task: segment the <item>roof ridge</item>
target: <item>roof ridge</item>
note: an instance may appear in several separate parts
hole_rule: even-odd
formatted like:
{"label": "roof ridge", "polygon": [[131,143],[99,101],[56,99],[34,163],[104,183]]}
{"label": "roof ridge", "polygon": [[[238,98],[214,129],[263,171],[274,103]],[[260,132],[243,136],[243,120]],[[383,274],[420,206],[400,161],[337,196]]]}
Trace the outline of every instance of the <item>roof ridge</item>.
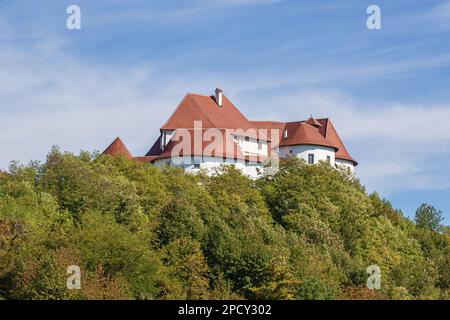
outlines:
{"label": "roof ridge", "polygon": [[239,108],[238,109],[224,93],[223,96],[231,105],[246,121],[250,123],[251,121],[241,112]]}
{"label": "roof ridge", "polygon": [[322,127],[322,123],[321,125],[320,122],[311,115],[311,117],[303,123],[310,125],[314,127],[316,126],[318,127]]}
{"label": "roof ridge", "polygon": [[[215,123],[213,123],[213,122],[203,110],[199,104],[195,100],[194,98],[193,100],[198,109],[200,109],[202,113],[207,119],[211,124],[212,126],[213,124],[214,128],[217,128]],[[197,95],[200,96],[208,98],[212,99],[211,98],[211,96],[209,96]]]}
{"label": "roof ridge", "polygon": [[214,126],[214,125],[208,116],[204,113],[202,109],[193,97],[195,95],[202,97],[208,97],[197,94],[189,93],[187,93],[183,98],[171,115],[167,121],[160,127],[163,128],[173,119],[175,115],[180,109],[183,105],[183,104],[189,97],[191,100],[195,105],[197,110],[200,110],[201,112],[209,122],[210,124]]}
{"label": "roof ridge", "polygon": [[187,98],[190,94],[188,92],[183,98],[180,103],[179,103],[177,107],[172,113],[168,119],[161,127],[162,128],[167,125],[176,113],[180,108],[183,103]]}
{"label": "roof ridge", "polygon": [[253,122],[262,123],[266,122],[267,124],[267,122],[274,123],[286,124],[288,122],[281,121],[265,120],[249,120],[249,122]]}

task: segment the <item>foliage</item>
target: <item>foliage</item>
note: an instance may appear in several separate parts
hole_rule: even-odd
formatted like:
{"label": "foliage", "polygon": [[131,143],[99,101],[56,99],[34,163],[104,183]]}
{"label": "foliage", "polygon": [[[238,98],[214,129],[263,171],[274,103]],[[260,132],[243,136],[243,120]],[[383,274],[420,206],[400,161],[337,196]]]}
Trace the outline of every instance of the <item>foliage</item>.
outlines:
{"label": "foliage", "polygon": [[421,205],[417,210],[415,216],[415,222],[418,227],[438,232],[441,231],[441,224],[440,224],[443,219],[442,212],[430,205],[425,204],[421,204]]}
{"label": "foliage", "polygon": [[[121,158],[83,152],[78,156],[53,148],[44,164],[34,162],[24,166],[12,162],[9,171],[0,177],[0,299],[236,299],[450,299],[450,228],[441,226],[441,213],[431,206],[423,205],[418,209],[415,224],[375,193],[368,195],[358,181],[346,173],[337,171],[325,163],[311,166],[294,159],[282,163],[279,172],[253,181],[232,167],[223,167],[222,174],[209,177],[203,174],[189,175],[178,169],[168,168],[159,169],[150,165]],[[375,263],[381,268],[382,289],[375,292],[365,288],[367,267]],[[80,290],[68,290],[66,268],[77,264],[82,270]]]}

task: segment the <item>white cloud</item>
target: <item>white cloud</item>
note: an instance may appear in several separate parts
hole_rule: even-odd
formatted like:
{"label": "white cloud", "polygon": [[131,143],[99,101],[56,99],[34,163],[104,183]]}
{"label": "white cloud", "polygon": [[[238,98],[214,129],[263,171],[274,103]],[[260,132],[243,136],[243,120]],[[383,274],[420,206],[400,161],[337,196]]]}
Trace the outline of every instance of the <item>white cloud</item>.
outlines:
{"label": "white cloud", "polygon": [[[445,160],[450,158],[450,127],[445,124],[445,119],[450,119],[450,105],[410,105],[393,102],[375,103],[356,100],[337,90],[310,89],[305,91],[301,90],[280,96],[254,95],[251,99],[243,98],[240,106],[247,110],[251,109],[250,105],[257,105],[258,109],[251,113],[254,117],[258,114],[264,114],[263,118],[288,121],[305,119],[310,116],[331,118],[350,153],[359,163],[357,173],[363,184],[367,185],[370,190],[378,190],[385,194],[397,190],[422,189],[444,189],[450,187],[450,182],[447,172],[450,166]],[[442,168],[436,168],[440,163]]]}
{"label": "white cloud", "polygon": [[[202,93],[210,92],[219,77],[212,74],[195,74],[186,81],[181,74],[176,77],[163,76],[153,66],[144,64],[130,68],[117,69],[113,67],[95,66],[84,64],[59,50],[57,45],[48,41],[51,50],[41,43],[32,52],[18,47],[0,46],[0,68],[3,72],[0,77],[0,144],[4,152],[0,156],[0,167],[6,167],[10,160],[42,159],[54,143],[66,150],[76,152],[83,150],[104,149],[117,136],[121,136],[134,154],[141,155],[147,151],[157,134],[160,126],[170,114],[186,92],[195,91]],[[449,157],[450,127],[441,122],[450,118],[450,105],[407,105],[394,102],[377,104],[367,101],[359,101],[337,90],[307,89],[280,94],[278,90],[267,94],[267,88],[281,86],[275,81],[258,81],[246,85],[247,79],[241,75],[228,75],[224,80],[227,95],[251,118],[289,120],[305,119],[311,114],[317,117],[330,117],[340,133],[352,155],[359,161],[358,176],[372,190],[424,189],[449,187],[448,177],[435,171],[430,171],[426,164],[430,156],[436,159]],[[296,86],[303,88],[301,80]]]}
{"label": "white cloud", "polygon": [[135,153],[144,153],[158,133],[157,129],[179,99],[179,94],[174,86],[167,85],[162,78],[154,73],[151,66],[143,64],[135,68],[120,68],[86,65],[52,46],[51,51],[40,43],[32,49],[1,45],[0,48],[0,138],[1,152],[0,157],[0,168],[5,168],[11,159],[26,162],[31,159],[43,159],[52,145],[56,144],[69,151],[77,152],[81,149],[104,149],[117,135],[121,135]]}
{"label": "white cloud", "polygon": [[[351,154],[359,161],[358,176],[370,189],[388,192],[401,189],[415,189],[448,188],[450,180],[447,173],[429,169],[429,159],[449,159],[450,127],[445,125],[445,119],[450,119],[450,105],[420,104],[403,104],[395,101],[379,103],[355,99],[339,90],[311,87],[350,78],[355,79],[404,72],[449,64],[450,56],[443,55],[425,59],[406,59],[388,64],[324,66],[304,66],[299,73],[276,72],[269,70],[231,74],[198,73],[188,70],[189,76],[182,72],[167,74],[153,65],[144,63],[131,67],[117,68],[113,66],[90,65],[63,51],[64,42],[37,33],[34,43],[26,48],[9,44],[0,45],[0,142],[3,151],[0,155],[0,168],[5,168],[10,160],[42,159],[53,144],[58,144],[65,150],[77,152],[81,149],[103,149],[117,136],[121,136],[134,154],[141,155],[147,151],[158,134],[158,129],[174,109],[186,92],[191,91],[202,93],[212,92],[215,85],[223,86],[226,93],[249,118],[289,120],[305,119],[311,114],[317,117],[330,117],[344,140]],[[286,85],[304,89],[286,93],[283,89]]]}

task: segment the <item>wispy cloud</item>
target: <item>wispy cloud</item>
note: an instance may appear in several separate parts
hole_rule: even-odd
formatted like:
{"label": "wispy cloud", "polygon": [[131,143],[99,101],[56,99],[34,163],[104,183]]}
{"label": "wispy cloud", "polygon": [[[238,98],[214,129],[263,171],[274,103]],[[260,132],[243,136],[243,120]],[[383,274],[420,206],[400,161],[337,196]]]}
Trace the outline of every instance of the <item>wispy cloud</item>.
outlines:
{"label": "wispy cloud", "polygon": [[[397,41],[399,32],[394,34],[387,27],[377,34],[343,28],[337,42],[334,33],[319,39],[306,28],[315,23],[313,13],[325,13],[329,5],[293,6],[296,11],[307,12],[311,17],[307,24],[292,25],[285,1],[227,0],[195,0],[182,2],[134,0],[138,7],[128,7],[125,1],[84,2],[83,7],[84,29],[79,33],[69,33],[64,28],[65,11],[61,10],[60,20],[42,23],[36,28],[33,18],[18,25],[10,20],[7,11],[0,13],[0,143],[0,168],[5,168],[10,160],[42,159],[54,143],[69,151],[104,149],[116,136],[120,136],[135,155],[144,154],[158,134],[158,129],[171,113],[186,92],[212,93],[215,86],[223,86],[228,97],[251,119],[298,120],[309,116],[330,117],[344,140],[350,152],[359,162],[358,175],[368,188],[386,194],[400,190],[449,189],[450,127],[444,123],[450,116],[450,107],[445,90],[450,62],[448,51],[444,48],[445,30],[440,27],[440,38],[425,37],[417,40]],[[286,21],[276,21],[284,27],[257,25],[257,14],[242,38],[242,25],[230,26],[227,19],[240,9],[241,16],[236,21],[247,21],[247,13],[265,9],[267,13],[278,8]],[[429,22],[445,24],[449,6],[448,2],[426,10]],[[349,1],[342,13],[353,10],[356,2]],[[344,19],[329,29],[338,28],[350,19]],[[370,95],[372,90],[380,90],[381,96]],[[218,31],[223,38],[210,36]],[[391,90],[390,84],[401,86]],[[19,6],[16,10],[21,13],[23,8]]]}
{"label": "wispy cloud", "polygon": [[[227,16],[221,14],[223,10],[241,7],[251,7],[272,5],[281,3],[285,0],[188,0],[186,1],[175,1],[175,5],[169,10],[165,7],[158,6],[154,3],[144,1],[140,3],[139,7],[126,5],[120,9],[120,14],[111,14],[111,10],[103,14],[100,13],[97,19],[91,23],[97,25],[102,25],[120,21],[122,23],[125,21],[139,21],[154,24],[176,24],[185,23],[188,21],[210,21],[219,20]],[[106,5],[104,4],[98,4],[99,7]],[[200,16],[203,19],[197,20]],[[122,0],[121,4],[125,3]]]}
{"label": "wispy cloud", "polygon": [[[362,78],[385,74],[399,73],[449,63],[450,57],[438,56],[426,61],[411,59],[398,63],[353,66],[343,65],[325,69],[306,67],[300,74],[284,72],[284,77],[278,76],[271,70],[259,70],[254,73],[190,73],[188,79],[182,75],[164,75],[159,66],[148,63],[140,63],[134,66],[120,67],[84,63],[63,50],[60,42],[38,37],[32,49],[10,44],[0,46],[0,98],[3,104],[0,108],[0,144],[10,152],[1,155],[0,166],[5,167],[9,160],[42,158],[52,144],[57,144],[64,148],[75,152],[81,149],[102,149],[117,135],[121,136],[135,154],[143,154],[157,135],[157,129],[187,91],[210,92],[215,84],[223,84],[227,93],[250,118],[287,120],[303,119],[312,114],[318,117],[331,117],[355,158],[360,162],[359,175],[370,187],[383,189],[449,187],[436,172],[429,172],[423,164],[430,156],[438,159],[449,155],[450,127],[440,124],[441,119],[450,119],[450,105],[422,104],[408,104],[393,102],[374,103],[357,99],[337,89],[322,89],[316,85],[351,78]],[[286,93],[281,90],[288,85],[300,88]]]}
{"label": "wispy cloud", "polygon": [[[117,135],[121,136],[135,154],[143,154],[156,136],[160,125],[171,112],[186,91],[197,90],[183,79],[175,77],[162,77],[151,65],[141,64],[137,66],[119,69],[87,65],[57,50],[47,50],[42,48],[30,54],[15,47],[3,47],[0,56],[0,67],[9,77],[0,77],[0,98],[4,104],[0,109],[0,143],[8,153],[1,156],[1,166],[5,167],[10,159],[22,160],[43,157],[52,144],[58,144],[65,149],[76,152],[81,149],[102,149]],[[407,105],[395,102],[373,103],[356,99],[336,89],[299,89],[281,95],[276,91],[268,95],[265,93],[267,86],[277,87],[277,83],[252,84],[250,94],[239,75],[228,75],[228,82],[234,84],[227,93],[250,118],[260,118],[286,120],[303,119],[312,114],[317,117],[330,117],[346,142],[351,153],[360,163],[357,174],[372,189],[392,190],[414,188],[448,188],[448,182],[436,172],[429,172],[423,164],[431,157],[436,159],[449,157],[450,127],[441,123],[442,119],[450,119],[450,105]],[[196,80],[203,84],[199,91],[208,94],[214,75],[196,75]],[[283,110],[281,117],[278,110]]]}
{"label": "wispy cloud", "polygon": [[[117,135],[122,135],[134,151],[143,153],[157,134],[155,130],[160,124],[161,119],[154,115],[176,104],[177,95],[172,93],[173,87],[161,83],[162,78],[153,73],[152,67],[143,63],[135,68],[131,67],[123,69],[85,64],[53,47],[49,49],[39,42],[31,51],[16,46],[0,45],[0,104],[0,144],[4,149],[0,156],[0,167],[5,168],[10,160],[42,159],[53,143],[59,145],[64,149],[76,152],[82,149],[100,149],[105,146]],[[171,95],[173,100],[168,99]]]}
{"label": "wispy cloud", "polygon": [[440,24],[440,25],[445,27],[448,28],[450,27],[450,1],[444,3],[442,3],[433,8],[428,16],[429,16],[430,20],[432,20],[436,23]]}
{"label": "wispy cloud", "polygon": [[[397,190],[428,189],[448,189],[450,185],[447,175],[441,172],[450,170],[450,164],[445,160],[450,158],[450,127],[445,125],[444,119],[450,119],[450,104],[444,105],[425,104],[419,105],[385,101],[376,103],[366,100],[357,99],[335,89],[311,89],[299,89],[283,95],[265,95],[257,92],[249,98],[241,98],[241,107],[248,110],[253,110],[252,116],[264,115],[263,119],[276,119],[288,121],[295,119],[305,119],[310,116],[331,118],[353,157],[359,161],[357,172],[362,181],[371,190],[378,190],[387,193]],[[249,105],[258,105],[258,110],[254,109]]]}

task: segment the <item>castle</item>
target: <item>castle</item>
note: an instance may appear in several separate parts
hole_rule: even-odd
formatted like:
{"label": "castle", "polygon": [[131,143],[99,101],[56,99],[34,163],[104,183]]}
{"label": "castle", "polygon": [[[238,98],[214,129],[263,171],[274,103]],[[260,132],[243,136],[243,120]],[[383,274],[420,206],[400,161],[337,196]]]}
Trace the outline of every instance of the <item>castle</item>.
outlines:
{"label": "castle", "polygon": [[303,159],[309,164],[315,164],[321,161],[328,162],[331,166],[344,168],[353,174],[357,163],[349,154],[332,123],[328,118],[316,119],[311,116],[308,120],[291,122],[263,121],[250,121],[239,111],[223,93],[222,89],[215,89],[215,95],[210,96],[188,93],[167,121],[160,129],[160,134],[146,155],[133,157],[119,137],[102,153],[113,156],[121,155],[139,161],[151,163],[157,166],[167,165],[181,167],[187,172],[195,173],[202,169],[209,173],[215,172],[224,164],[233,165],[251,178],[256,178],[273,161],[274,157],[280,158],[297,157]]}

